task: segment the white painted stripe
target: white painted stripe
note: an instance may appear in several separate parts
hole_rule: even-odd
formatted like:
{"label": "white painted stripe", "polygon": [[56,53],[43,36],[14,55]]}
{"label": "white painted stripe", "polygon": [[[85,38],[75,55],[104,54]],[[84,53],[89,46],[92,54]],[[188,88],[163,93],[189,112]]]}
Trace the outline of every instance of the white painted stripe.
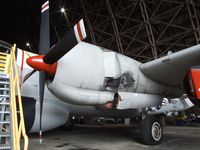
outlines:
{"label": "white painted stripe", "polygon": [[74,26],[75,37],[76,35],[77,42],[80,42],[81,41],[78,33],[77,24]]}
{"label": "white painted stripe", "polygon": [[49,1],[46,1],[42,6],[42,9],[45,5],[49,5]]}
{"label": "white painted stripe", "polygon": [[42,12],[41,10],[42,13],[48,9],[49,9],[49,1],[46,1],[42,6]]}
{"label": "white painted stripe", "polygon": [[83,37],[83,40],[86,36],[86,33],[84,23],[82,18],[80,21],[80,25],[81,33]]}
{"label": "white painted stripe", "polygon": [[86,38],[86,33],[84,24],[83,19],[81,19],[74,27],[75,35],[78,42],[82,41],[81,40],[79,36],[78,29],[78,28],[77,24],[79,24],[80,28],[80,31],[84,40],[85,36]]}
{"label": "white painted stripe", "polygon": [[49,9],[49,6],[47,6],[43,8],[41,12],[42,12],[42,13],[48,9]]}

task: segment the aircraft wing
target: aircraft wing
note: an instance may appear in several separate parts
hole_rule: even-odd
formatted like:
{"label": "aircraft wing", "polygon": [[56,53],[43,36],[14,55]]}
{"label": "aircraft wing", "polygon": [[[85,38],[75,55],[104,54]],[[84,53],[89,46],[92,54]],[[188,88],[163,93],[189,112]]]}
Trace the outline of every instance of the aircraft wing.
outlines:
{"label": "aircraft wing", "polygon": [[195,46],[194,46],[166,56],[149,62],[142,64],[141,63],[140,69],[145,75],[154,80],[161,83],[174,86],[181,84],[183,79],[189,68],[196,65],[200,65],[200,44]]}

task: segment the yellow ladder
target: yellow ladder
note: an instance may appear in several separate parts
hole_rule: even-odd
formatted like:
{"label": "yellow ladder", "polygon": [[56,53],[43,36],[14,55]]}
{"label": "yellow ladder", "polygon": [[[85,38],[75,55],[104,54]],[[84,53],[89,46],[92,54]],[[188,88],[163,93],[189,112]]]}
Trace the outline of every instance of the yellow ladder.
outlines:
{"label": "yellow ladder", "polygon": [[[11,149],[16,150],[20,150],[21,148],[22,150],[21,145],[23,142],[23,149],[26,150],[28,149],[28,137],[27,137],[25,128],[23,111],[21,95],[20,82],[19,84],[18,69],[17,67],[15,55],[16,45],[14,44],[10,51],[10,54],[0,53],[0,72],[7,74],[9,76],[10,84],[10,113],[11,118],[10,122],[11,132],[11,140],[10,145],[11,143]],[[22,136],[24,140],[21,142],[21,140]],[[17,104],[18,101],[18,106]]]}

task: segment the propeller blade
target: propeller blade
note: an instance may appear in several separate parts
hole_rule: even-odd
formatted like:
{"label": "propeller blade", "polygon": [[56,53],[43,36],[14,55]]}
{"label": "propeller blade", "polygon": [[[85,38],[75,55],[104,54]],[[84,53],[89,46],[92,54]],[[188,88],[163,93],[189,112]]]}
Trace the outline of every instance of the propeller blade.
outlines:
{"label": "propeller blade", "polygon": [[49,1],[45,1],[47,2],[44,2],[41,9],[42,9],[41,12],[41,18],[40,33],[39,48],[39,54],[45,54],[49,51],[50,47],[50,32],[49,27],[50,29],[49,24]]}
{"label": "propeller blade", "polygon": [[69,51],[76,45],[84,39],[86,38],[86,34],[84,24],[83,19],[81,19],[64,37],[55,45],[50,50],[43,58],[43,61],[48,64],[54,64],[56,62]]}
{"label": "propeller blade", "polygon": [[40,71],[39,74],[39,92],[40,106],[40,122],[39,120],[40,124],[39,126],[40,130],[40,136],[42,136],[42,114],[43,108],[44,94],[45,84],[46,80],[45,82],[46,75],[45,72]]}
{"label": "propeller blade", "polygon": [[23,83],[31,77],[37,70],[34,69],[34,70],[26,74],[24,78]]}
{"label": "propeller blade", "polygon": [[[48,52],[50,48],[50,38],[49,21],[49,1],[47,1],[43,3],[41,10],[41,19],[40,32],[39,49],[39,54],[44,54]],[[45,80],[46,76],[45,72],[41,72],[40,70],[39,77],[39,90],[40,108],[40,120],[39,124],[40,132],[40,137],[42,137],[42,120],[43,102],[44,98]]]}

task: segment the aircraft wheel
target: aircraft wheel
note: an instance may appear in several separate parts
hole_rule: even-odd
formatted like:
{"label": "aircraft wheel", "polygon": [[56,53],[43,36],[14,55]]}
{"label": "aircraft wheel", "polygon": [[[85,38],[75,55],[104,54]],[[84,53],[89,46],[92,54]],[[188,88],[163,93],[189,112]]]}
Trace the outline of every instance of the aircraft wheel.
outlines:
{"label": "aircraft wheel", "polygon": [[159,117],[150,115],[147,115],[141,122],[141,130],[140,128],[141,132],[141,136],[145,144],[150,145],[157,145],[161,143],[162,142],[163,132],[162,124],[160,122]]}
{"label": "aircraft wheel", "polygon": [[74,124],[72,120],[72,119],[69,118],[65,123],[64,126],[65,130],[71,130],[73,128]]}

